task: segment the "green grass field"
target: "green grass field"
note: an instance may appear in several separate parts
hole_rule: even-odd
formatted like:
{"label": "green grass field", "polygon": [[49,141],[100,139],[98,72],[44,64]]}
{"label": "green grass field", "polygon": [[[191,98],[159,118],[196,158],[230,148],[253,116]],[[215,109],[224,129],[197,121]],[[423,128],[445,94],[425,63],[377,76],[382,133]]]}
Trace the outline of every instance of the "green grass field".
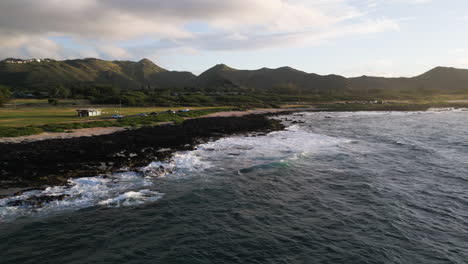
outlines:
{"label": "green grass field", "polygon": [[[99,120],[110,116],[114,114],[119,114],[124,116],[142,113],[146,113],[166,111],[170,109],[175,110],[184,109],[188,107],[123,107],[121,108],[117,106],[111,107],[108,106],[102,107],[94,105],[83,104],[70,106],[70,102],[77,102],[69,100],[69,103],[65,102],[65,105],[51,106],[47,103],[47,100],[29,99],[17,99],[0,109],[0,126],[19,127],[33,125],[40,125],[58,123],[81,122],[86,122]],[[103,115],[99,117],[81,118],[77,117],[76,110],[81,108],[93,108],[102,109]],[[206,109],[210,107],[190,107],[191,110]]]}
{"label": "green grass field", "polygon": [[[63,132],[83,128],[108,127],[135,127],[153,125],[164,122],[168,122],[181,123],[187,118],[203,116],[210,113],[224,111],[230,111],[234,108],[210,107],[189,107],[193,111],[173,114],[167,113],[155,115],[143,116],[133,116],[140,113],[163,112],[170,109],[176,111],[187,107],[120,107],[116,106],[112,107],[107,106],[103,107],[85,104],[79,105],[75,102],[67,102],[61,105],[55,106],[51,106],[42,100],[29,100],[21,99],[0,108],[0,137],[13,137],[37,134],[44,132]],[[76,110],[81,108],[95,108],[103,110],[103,115],[98,117],[81,118],[77,116]],[[107,118],[115,114],[119,114],[125,116],[119,120]]]}

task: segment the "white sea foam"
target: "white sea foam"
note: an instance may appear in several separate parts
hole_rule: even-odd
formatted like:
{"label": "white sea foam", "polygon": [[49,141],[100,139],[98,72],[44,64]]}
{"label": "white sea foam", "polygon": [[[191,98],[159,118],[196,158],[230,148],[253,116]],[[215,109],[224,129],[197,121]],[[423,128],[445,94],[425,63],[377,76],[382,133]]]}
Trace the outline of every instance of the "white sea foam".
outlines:
{"label": "white sea foam", "polygon": [[127,192],[114,198],[110,198],[106,200],[99,202],[99,205],[112,206],[118,207],[119,206],[129,206],[142,204],[160,199],[163,195],[159,193],[154,191],[147,190],[141,190],[136,192],[132,191]]}
{"label": "white sea foam", "polygon": [[70,180],[68,186],[58,186],[50,187],[44,190],[30,191],[17,196],[0,199],[0,221],[21,216],[48,214],[65,210],[75,210],[95,206],[108,206],[113,207],[137,205],[158,200],[164,195],[154,190],[159,179],[170,175],[171,180],[196,175],[205,175],[205,170],[237,170],[270,163],[291,161],[303,155],[328,150],[332,147],[349,141],[350,140],[312,133],[304,130],[301,126],[293,125],[283,131],[279,131],[260,136],[237,136],[229,137],[199,145],[196,150],[176,153],[170,162],[154,162],[136,172],[128,172],[118,173],[107,177],[101,176],[74,179]]}
{"label": "white sea foam", "polygon": [[265,136],[259,137],[236,137],[226,138],[200,146],[199,149],[203,150],[230,151],[234,150],[234,151],[251,156],[284,156],[284,153],[289,153],[293,154],[318,151],[323,148],[350,141],[342,138],[337,138],[304,131],[299,125],[293,125],[283,131],[273,132]]}
{"label": "white sea foam", "polygon": [[434,113],[454,112],[457,113],[463,112],[467,112],[468,110],[468,108],[454,108],[448,107],[450,108],[431,108],[427,110],[427,112]]}
{"label": "white sea foam", "polygon": [[236,170],[248,166],[279,161],[292,160],[296,159],[304,155],[312,154],[316,152],[328,150],[332,147],[351,141],[347,139],[332,137],[309,132],[299,125],[293,125],[282,131],[279,131],[260,136],[243,136],[245,135],[222,138],[218,140],[199,145],[195,150],[175,153],[171,161],[167,163],[156,161],[141,169],[142,172],[148,177],[163,177],[168,176],[172,179],[191,177],[196,174],[199,175],[205,175],[205,170]]}
{"label": "white sea foam", "polygon": [[147,188],[154,183],[150,180],[134,172],[117,173],[109,177],[100,176],[74,179],[70,180],[68,186],[59,186],[49,187],[44,190],[29,191],[17,196],[8,197],[0,200],[0,221],[23,216],[34,215],[45,215],[66,210],[74,210],[99,205],[120,206],[135,205],[159,199],[163,194],[145,189],[141,190],[143,188]]}
{"label": "white sea foam", "polygon": [[237,169],[269,163],[296,159],[302,155],[306,155],[327,150],[334,146],[349,142],[350,140],[342,138],[337,138],[305,131],[304,128],[298,125],[293,125],[282,131],[273,132],[262,136],[237,136],[225,138],[204,144],[198,146],[196,150],[177,154],[174,157],[176,175],[180,175],[180,171],[185,172],[202,171],[207,169],[222,170]]}
{"label": "white sea foam", "polygon": [[177,177],[184,177],[190,173],[198,171],[202,171],[211,167],[213,165],[207,160],[203,160],[202,161],[203,157],[199,151],[195,150],[196,151],[188,151],[175,153],[172,159],[168,162],[164,162],[156,161],[151,163],[147,166],[140,169],[146,177],[156,177],[161,178],[166,176],[170,174],[172,178]]}
{"label": "white sea foam", "polygon": [[410,112],[398,111],[361,111],[359,112],[309,112],[304,114],[304,115],[311,116],[319,118],[339,118],[358,117],[362,117],[383,116],[402,116],[417,115],[419,114],[430,113],[426,111],[414,111]]}
{"label": "white sea foam", "polygon": [[464,113],[468,112],[468,108],[431,108],[425,111],[367,111],[345,112],[310,112],[298,113],[297,115],[313,116],[320,118],[337,118],[358,117],[384,116],[407,116],[423,114],[446,113]]}
{"label": "white sea foam", "polygon": [[147,178],[160,178],[164,177],[168,174],[172,173],[174,171],[175,167],[175,166],[174,162],[166,162],[156,161],[151,163],[147,166],[140,169],[140,170],[144,175]]}

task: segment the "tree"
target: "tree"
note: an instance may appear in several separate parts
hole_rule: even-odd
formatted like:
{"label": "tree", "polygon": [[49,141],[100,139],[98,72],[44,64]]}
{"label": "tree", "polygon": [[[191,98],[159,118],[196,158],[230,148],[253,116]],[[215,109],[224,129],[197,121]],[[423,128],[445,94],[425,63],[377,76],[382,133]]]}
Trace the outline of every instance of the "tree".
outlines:
{"label": "tree", "polygon": [[53,88],[49,91],[49,95],[54,98],[68,98],[68,95],[69,97],[71,93],[70,89],[69,89],[65,87],[61,84]]}
{"label": "tree", "polygon": [[146,94],[143,93],[138,91],[133,91],[135,92],[128,92],[124,93],[122,97],[122,101],[125,105],[134,106],[142,106],[146,104],[149,98]]}
{"label": "tree", "polygon": [[275,93],[280,94],[285,94],[290,95],[299,94],[300,92],[300,90],[295,84],[291,83],[284,83],[286,84],[281,84],[274,87],[273,87],[272,91]]}
{"label": "tree", "polygon": [[48,99],[48,103],[56,106],[59,102],[58,99],[50,98]]}
{"label": "tree", "polygon": [[0,85],[0,106],[7,102],[10,98],[11,94],[9,87],[2,85]]}

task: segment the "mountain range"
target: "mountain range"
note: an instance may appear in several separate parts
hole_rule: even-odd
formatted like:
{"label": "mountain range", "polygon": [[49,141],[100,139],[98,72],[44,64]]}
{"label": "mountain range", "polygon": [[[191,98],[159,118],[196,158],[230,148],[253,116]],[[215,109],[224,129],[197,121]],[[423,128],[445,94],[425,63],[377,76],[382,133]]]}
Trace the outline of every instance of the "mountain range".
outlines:
{"label": "mountain range", "polygon": [[337,75],[321,75],[305,72],[288,67],[283,67],[275,69],[264,68],[256,70],[238,70],[223,64],[217,65],[197,76],[189,72],[171,71],[161,68],[148,59],[144,59],[137,62],[127,61],[109,61],[92,58],[58,61],[49,59],[41,60],[31,60],[7,59],[0,62],[0,84],[9,86],[14,89],[39,90],[58,85],[93,84],[104,84],[117,86],[125,90],[134,90],[143,87],[153,89],[189,88],[210,89],[220,89],[225,88],[234,89],[246,88],[264,91],[272,91],[283,86],[292,87],[306,93],[331,93],[339,91],[377,91],[381,93],[394,90],[445,93],[468,91],[468,70],[444,67],[437,67],[423,74],[410,78],[389,78],[364,76],[351,78],[347,78]]}

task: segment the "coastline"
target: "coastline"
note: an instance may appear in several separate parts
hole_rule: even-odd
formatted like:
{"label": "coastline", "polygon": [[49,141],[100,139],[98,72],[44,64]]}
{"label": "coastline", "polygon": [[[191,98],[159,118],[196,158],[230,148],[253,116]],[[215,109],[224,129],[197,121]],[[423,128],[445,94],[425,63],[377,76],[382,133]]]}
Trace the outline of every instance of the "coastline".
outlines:
{"label": "coastline", "polygon": [[118,131],[110,134],[65,138],[46,139],[32,142],[10,143],[0,143],[0,158],[2,165],[0,171],[0,185],[1,195],[8,195],[24,188],[42,188],[52,185],[67,185],[68,179],[73,178],[108,174],[122,170],[134,169],[148,164],[153,161],[158,160],[164,161],[170,158],[175,151],[190,150],[200,143],[239,133],[258,132],[266,132],[280,130],[285,127],[278,121],[270,119],[267,116],[297,112],[302,110],[292,109],[277,109],[276,111],[256,113],[248,112],[239,116],[235,114],[230,116],[212,116],[190,119],[180,124],[166,124],[149,127]]}
{"label": "coastline", "polygon": [[15,144],[32,142],[44,140],[59,139],[64,139],[84,137],[89,137],[110,134],[126,130],[128,128],[116,127],[100,127],[96,128],[85,128],[72,130],[69,132],[46,132],[39,134],[31,135],[27,136],[11,137],[0,137],[0,144],[5,143],[10,143]]}
{"label": "coastline", "polygon": [[11,138],[0,138],[0,197],[12,194],[25,189],[36,188],[42,188],[52,185],[66,185],[69,179],[75,178],[109,174],[120,171],[136,169],[155,161],[165,161],[171,158],[174,152],[194,149],[198,144],[235,134],[253,132],[267,132],[284,129],[283,125],[278,121],[268,118],[270,116],[308,111],[330,111],[322,108],[284,108],[282,109],[263,109],[240,111],[218,112],[195,118],[187,118],[182,124],[164,123],[136,128],[128,128],[116,127],[79,129],[69,133],[46,133],[30,136]]}
{"label": "coastline", "polygon": [[[66,132],[46,132],[39,134],[25,136],[11,137],[0,137],[0,144],[5,143],[11,143],[15,144],[33,142],[45,140],[58,139],[66,139],[73,138],[88,137],[111,134],[122,131],[136,128],[126,127],[97,127],[95,128],[91,128],[73,129]],[[218,112],[195,118],[186,118],[189,119],[219,117],[239,117],[248,115],[271,114],[301,111],[310,111],[315,109],[313,108],[292,108],[288,109],[261,109],[241,111],[232,111]],[[163,123],[159,123],[158,125],[170,124],[172,122],[165,122]]]}

